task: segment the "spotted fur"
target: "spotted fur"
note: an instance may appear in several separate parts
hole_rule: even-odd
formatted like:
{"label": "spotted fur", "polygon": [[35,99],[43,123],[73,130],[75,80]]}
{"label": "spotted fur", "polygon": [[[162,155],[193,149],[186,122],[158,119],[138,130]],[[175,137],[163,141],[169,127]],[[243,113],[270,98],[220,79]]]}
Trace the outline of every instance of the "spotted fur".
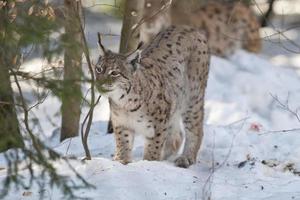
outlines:
{"label": "spotted fur", "polygon": [[103,83],[103,80],[112,80],[102,86],[111,92],[105,93],[109,99],[112,119],[116,143],[116,150],[114,159],[119,161],[125,164],[131,161],[131,152],[135,133],[145,135],[144,159],[149,160],[159,160],[168,158],[173,153],[177,151],[183,138],[180,129],[180,123],[183,123],[185,135],[185,142],[183,152],[175,161],[176,165],[182,167],[187,167],[194,163],[201,143],[203,132],[203,116],[204,96],[209,70],[209,63],[210,55],[208,48],[206,37],[196,29],[186,26],[171,26],[156,36],[153,41],[140,52],[125,56],[108,51],[100,58],[96,68],[96,73],[97,81]]}

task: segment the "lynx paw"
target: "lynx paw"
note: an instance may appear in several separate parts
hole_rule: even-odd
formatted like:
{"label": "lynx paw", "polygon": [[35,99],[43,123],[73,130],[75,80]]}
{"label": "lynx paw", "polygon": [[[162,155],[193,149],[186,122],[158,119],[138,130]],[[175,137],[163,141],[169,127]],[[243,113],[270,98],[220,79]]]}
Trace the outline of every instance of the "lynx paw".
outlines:
{"label": "lynx paw", "polygon": [[175,165],[182,168],[187,168],[191,165],[195,163],[195,159],[185,156],[181,155],[183,156],[179,156],[175,161]]}
{"label": "lynx paw", "polygon": [[118,157],[115,156],[113,159],[115,161],[117,161],[121,163],[122,164],[126,165],[132,161],[129,159],[122,159]]}

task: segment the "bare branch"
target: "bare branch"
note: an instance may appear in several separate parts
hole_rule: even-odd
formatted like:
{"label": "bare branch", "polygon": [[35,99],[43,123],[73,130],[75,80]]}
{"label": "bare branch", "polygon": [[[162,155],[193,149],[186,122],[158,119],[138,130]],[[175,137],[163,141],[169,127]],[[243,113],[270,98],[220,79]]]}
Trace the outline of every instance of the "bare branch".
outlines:
{"label": "bare branch", "polygon": [[[130,39],[133,35],[138,29],[141,25],[149,20],[153,19],[154,17],[167,10],[171,5],[173,0],[170,0],[165,4],[158,10],[151,15],[149,16],[144,17],[137,23],[132,26],[131,29],[132,30],[128,38]],[[128,43],[127,41],[126,47],[127,49]]]}
{"label": "bare branch", "polygon": [[260,133],[259,134],[259,135],[263,135],[273,133],[284,133],[295,132],[300,131],[300,128],[292,128],[294,129],[290,129],[276,130],[267,131]]}
{"label": "bare branch", "polygon": [[298,121],[300,124],[300,117],[298,113],[298,110],[295,110],[295,111],[291,109],[288,102],[289,101],[288,97],[286,103],[281,102],[279,99],[277,95],[274,95],[270,93],[270,96],[276,101],[280,108],[288,112],[294,116]]}
{"label": "bare branch", "polygon": [[[281,36],[292,44],[299,49],[299,51],[295,51],[291,49],[286,48],[282,43],[280,38],[279,36],[279,42],[284,49],[290,52],[298,54],[300,53],[300,45],[288,38],[284,33],[286,31],[281,31],[276,28],[267,18],[264,18],[265,22],[271,26],[277,33],[280,36]],[[255,0],[251,0],[257,8],[262,16],[265,17],[262,10],[261,9]]]}
{"label": "bare branch", "polygon": [[[91,155],[88,146],[87,141],[91,126],[93,117],[93,114],[94,108],[99,101],[101,97],[100,95],[95,103],[95,78],[92,63],[90,59],[90,56],[87,41],[85,36],[84,27],[79,14],[77,14],[77,18],[79,22],[81,35],[83,42],[83,50],[85,57],[87,61],[88,68],[91,75],[91,89],[90,87],[91,93],[91,105],[89,110],[82,124],[81,129],[81,137],[86,156],[85,160],[86,159],[89,160],[91,159]],[[85,128],[85,123],[87,123],[86,127]],[[80,4],[80,2],[77,3]]]}
{"label": "bare branch", "polygon": [[2,105],[13,105],[21,107],[23,106],[20,104],[15,103],[11,102],[4,101],[0,101],[0,108],[2,103]]}
{"label": "bare branch", "polygon": [[[213,157],[212,158],[212,167],[211,172],[207,178],[204,185],[202,189],[202,195],[203,195],[202,199],[205,200],[206,200],[205,195],[206,194],[205,192],[208,185],[212,185],[211,184],[211,183],[214,173],[225,165],[229,158],[231,154],[236,136],[238,135],[244,126],[246,122],[249,117],[246,117],[242,119],[235,122],[229,124],[227,127],[231,127],[234,125],[232,124],[242,123],[235,133],[234,132],[233,137],[230,145],[229,150],[226,155],[225,158],[222,163],[221,163],[216,167],[215,168],[214,157],[213,151],[212,153]],[[214,149],[215,147],[215,143],[214,141],[213,148]],[[207,200],[210,200],[210,197],[208,197]],[[208,186],[210,187],[212,186]],[[214,133],[215,135],[215,132]]]}

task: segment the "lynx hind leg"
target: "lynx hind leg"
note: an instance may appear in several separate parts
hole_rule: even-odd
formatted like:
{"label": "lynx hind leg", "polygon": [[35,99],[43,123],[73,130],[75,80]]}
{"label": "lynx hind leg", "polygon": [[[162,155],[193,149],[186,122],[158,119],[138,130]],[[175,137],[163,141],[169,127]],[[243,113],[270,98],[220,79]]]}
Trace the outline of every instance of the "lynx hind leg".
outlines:
{"label": "lynx hind leg", "polygon": [[165,140],[164,145],[163,143],[162,156],[162,160],[169,160],[174,161],[175,157],[176,157],[179,150],[181,146],[183,140],[183,136],[180,130],[181,129],[173,130],[175,129],[171,129]]}
{"label": "lynx hind leg", "polygon": [[[189,66],[188,67],[188,74],[189,86],[190,90],[188,95],[188,99],[186,103],[186,108],[182,114],[182,118],[185,134],[185,138],[184,147],[182,155],[175,160],[175,164],[180,167],[186,168],[195,163],[196,161],[198,151],[200,147],[202,141],[203,131],[204,103],[205,91],[206,88],[209,70],[209,63],[210,55],[208,52],[208,48],[205,44],[198,47],[201,51],[195,51]],[[195,55],[198,52],[202,54]]]}
{"label": "lynx hind leg", "polygon": [[124,127],[119,126],[118,128],[118,126],[114,128],[115,132],[115,136],[116,148],[115,153],[114,160],[121,162],[123,164],[127,164],[131,162],[131,153],[133,145],[134,139],[134,134],[132,130],[125,129]]}
{"label": "lynx hind leg", "polygon": [[192,105],[194,109],[187,109],[185,113],[183,115],[183,120],[185,135],[185,140],[183,152],[175,161],[175,164],[179,167],[187,168],[188,167],[196,162],[197,154],[201,144],[203,135],[203,117],[204,113],[203,108],[203,101],[202,101],[197,105]]}

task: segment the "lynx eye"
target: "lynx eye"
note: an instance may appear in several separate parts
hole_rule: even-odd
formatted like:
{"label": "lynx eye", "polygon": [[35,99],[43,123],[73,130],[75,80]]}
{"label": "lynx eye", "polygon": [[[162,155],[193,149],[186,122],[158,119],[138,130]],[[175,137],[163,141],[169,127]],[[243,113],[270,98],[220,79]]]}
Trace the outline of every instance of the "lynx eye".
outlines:
{"label": "lynx eye", "polygon": [[121,72],[112,70],[107,73],[113,77],[117,77],[121,74],[119,73]]}
{"label": "lynx eye", "polygon": [[103,68],[102,67],[98,67],[98,65],[95,69],[96,73],[100,74],[101,73],[103,72]]}

